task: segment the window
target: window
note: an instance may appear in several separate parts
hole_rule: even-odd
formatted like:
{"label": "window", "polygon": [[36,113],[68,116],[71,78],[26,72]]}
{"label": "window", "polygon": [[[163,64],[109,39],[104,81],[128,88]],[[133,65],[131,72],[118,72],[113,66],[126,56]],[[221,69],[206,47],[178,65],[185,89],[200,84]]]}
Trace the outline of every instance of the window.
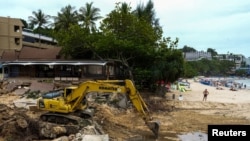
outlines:
{"label": "window", "polygon": [[102,74],[102,66],[89,66],[88,69],[88,73],[91,74]]}
{"label": "window", "polygon": [[16,26],[15,24],[14,28],[14,32],[20,32],[20,26]]}
{"label": "window", "polygon": [[20,45],[20,38],[15,38],[15,43],[16,45]]}
{"label": "window", "polygon": [[110,75],[114,75],[115,71],[114,73],[114,66],[107,66],[106,71],[107,74]]}

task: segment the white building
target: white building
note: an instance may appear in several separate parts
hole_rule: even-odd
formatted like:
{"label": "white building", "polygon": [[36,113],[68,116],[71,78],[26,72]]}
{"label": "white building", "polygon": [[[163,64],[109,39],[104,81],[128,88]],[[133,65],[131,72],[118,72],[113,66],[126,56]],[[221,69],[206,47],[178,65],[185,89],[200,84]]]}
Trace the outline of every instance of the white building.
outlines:
{"label": "white building", "polygon": [[246,61],[246,59],[244,55],[240,54],[219,54],[215,57],[218,58],[220,60],[226,60],[233,61],[235,64],[235,69],[238,69],[242,67],[242,66]]}
{"label": "white building", "polygon": [[186,61],[197,61],[203,59],[213,60],[212,59],[212,57],[210,52],[199,51],[197,52],[187,52],[183,53],[184,57]]}

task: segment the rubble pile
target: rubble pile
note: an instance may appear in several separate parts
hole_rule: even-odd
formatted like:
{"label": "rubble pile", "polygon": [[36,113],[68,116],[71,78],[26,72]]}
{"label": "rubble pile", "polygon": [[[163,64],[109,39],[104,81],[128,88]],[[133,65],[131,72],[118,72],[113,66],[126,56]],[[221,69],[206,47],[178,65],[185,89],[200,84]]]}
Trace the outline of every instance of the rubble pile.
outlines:
{"label": "rubble pile", "polygon": [[23,109],[17,108],[18,109],[13,109],[3,104],[0,104],[0,135],[1,135],[0,139],[7,140],[21,140],[25,141],[36,140],[46,139],[51,140],[58,140],[62,138],[62,137],[72,141],[77,141],[85,139],[87,134],[89,139],[90,138],[92,137],[89,135],[97,135],[103,138],[108,138],[108,135],[104,133],[99,125],[96,123],[91,126],[88,126],[80,128],[78,125],[59,125],[51,123],[40,121],[39,122],[39,118],[33,118],[29,115],[33,113],[30,113],[27,109]]}
{"label": "rubble pile", "polygon": [[1,136],[0,139],[2,138],[5,140],[29,140],[35,137],[38,137],[38,125],[36,121],[29,117],[28,118],[27,112],[29,112],[25,109],[20,108],[16,109],[13,109],[3,104],[0,104],[0,132]]}

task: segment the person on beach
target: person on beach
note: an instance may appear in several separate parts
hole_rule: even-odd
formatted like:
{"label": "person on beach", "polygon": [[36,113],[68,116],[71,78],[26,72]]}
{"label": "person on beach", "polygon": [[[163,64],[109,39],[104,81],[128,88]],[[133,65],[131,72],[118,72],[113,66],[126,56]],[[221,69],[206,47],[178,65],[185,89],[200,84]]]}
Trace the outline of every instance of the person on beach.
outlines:
{"label": "person on beach", "polygon": [[203,101],[206,101],[207,99],[207,97],[209,93],[207,89],[206,88],[203,92]]}

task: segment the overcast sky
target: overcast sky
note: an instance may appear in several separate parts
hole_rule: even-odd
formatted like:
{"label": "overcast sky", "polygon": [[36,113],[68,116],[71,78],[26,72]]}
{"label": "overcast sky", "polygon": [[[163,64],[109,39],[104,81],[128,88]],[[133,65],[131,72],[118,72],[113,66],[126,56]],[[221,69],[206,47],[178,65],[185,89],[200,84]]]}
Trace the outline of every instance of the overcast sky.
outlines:
{"label": "overcast sky", "polygon": [[[160,24],[163,28],[164,33],[163,36],[174,38],[178,37],[180,41],[178,47],[181,48],[185,45],[192,47],[199,51],[206,51],[208,47],[214,49],[220,54],[232,53],[245,55],[245,57],[250,57],[250,31],[248,27],[250,27],[250,0],[152,0],[154,4],[154,8],[156,13],[156,18],[160,18]],[[76,10],[83,6],[85,6],[86,2],[93,2],[93,6],[101,9],[101,16],[105,17],[111,10],[113,10],[116,2],[128,2],[134,10],[138,4],[142,3],[146,4],[149,0],[0,0],[0,16],[6,17],[9,16],[12,18],[21,18],[28,21],[28,16],[32,16],[32,11],[36,11],[40,9],[46,14],[53,16],[56,16],[59,11],[64,7],[68,5],[75,6]]]}

